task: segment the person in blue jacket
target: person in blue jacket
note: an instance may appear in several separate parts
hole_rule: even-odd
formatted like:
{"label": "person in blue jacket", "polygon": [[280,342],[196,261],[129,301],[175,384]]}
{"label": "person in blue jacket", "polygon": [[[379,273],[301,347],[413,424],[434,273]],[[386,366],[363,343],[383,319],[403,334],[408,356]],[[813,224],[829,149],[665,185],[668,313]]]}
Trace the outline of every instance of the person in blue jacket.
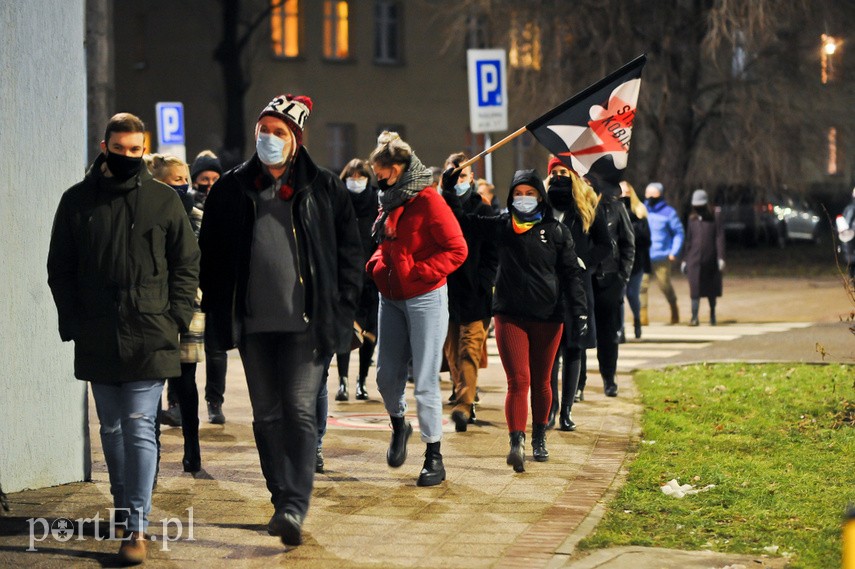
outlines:
{"label": "person in blue jacket", "polygon": [[[648,221],[651,235],[650,256],[652,273],[669,304],[671,313],[670,324],[676,324],[680,321],[676,295],[671,283],[671,274],[672,266],[676,261],[684,242],[684,229],[675,209],[666,202],[663,196],[664,186],[659,182],[650,182],[645,189],[645,205],[648,210]],[[645,281],[642,286],[641,295],[642,312],[647,313],[648,297],[648,287]]]}

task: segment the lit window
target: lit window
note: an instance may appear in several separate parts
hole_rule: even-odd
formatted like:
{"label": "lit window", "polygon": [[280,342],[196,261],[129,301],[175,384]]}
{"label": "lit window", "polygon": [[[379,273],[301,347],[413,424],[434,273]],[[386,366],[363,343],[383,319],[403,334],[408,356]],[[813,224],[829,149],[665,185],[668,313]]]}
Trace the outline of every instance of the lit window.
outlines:
{"label": "lit window", "polygon": [[825,34],[821,34],[821,80],[822,84],[826,84],[835,79],[835,59],[838,55],[839,49],[841,45],[841,41],[835,37]]}
{"label": "lit window", "polygon": [[276,57],[289,58],[298,57],[300,53],[300,24],[299,20],[300,12],[300,0],[271,0],[271,37],[273,53]]}
{"label": "lit window", "polygon": [[374,59],[376,63],[392,64],[400,62],[401,57],[400,43],[402,11],[398,2],[386,0],[377,0],[375,4],[375,28]]}
{"label": "lit window", "polygon": [[836,128],[832,127],[828,131],[827,137],[828,145],[828,152],[827,175],[835,175],[839,174],[837,152],[837,133]]}
{"label": "lit window", "polygon": [[520,25],[514,15],[511,28],[510,39],[509,61],[511,66],[515,68],[531,69],[536,71],[541,69],[541,53],[540,26],[535,22],[530,22]]}
{"label": "lit window", "polygon": [[349,2],[345,0],[325,0],[324,5],[324,57],[328,59],[346,59],[350,56],[349,43]]}
{"label": "lit window", "polygon": [[335,172],[341,171],[347,163],[356,156],[355,143],[355,126],[351,123],[327,124],[327,140],[328,160],[327,164],[330,169]]}

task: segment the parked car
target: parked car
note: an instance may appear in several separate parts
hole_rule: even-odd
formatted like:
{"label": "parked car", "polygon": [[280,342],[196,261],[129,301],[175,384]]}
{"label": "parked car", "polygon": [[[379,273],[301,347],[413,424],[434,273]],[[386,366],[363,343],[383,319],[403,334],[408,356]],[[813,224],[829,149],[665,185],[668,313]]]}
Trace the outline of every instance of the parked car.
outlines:
{"label": "parked car", "polygon": [[783,247],[790,241],[803,240],[815,242],[819,240],[821,219],[803,198],[785,188],[778,190],[768,190],[746,185],[720,186],[714,193],[714,203],[720,208],[726,235],[730,238],[748,246],[754,246],[761,242]]}

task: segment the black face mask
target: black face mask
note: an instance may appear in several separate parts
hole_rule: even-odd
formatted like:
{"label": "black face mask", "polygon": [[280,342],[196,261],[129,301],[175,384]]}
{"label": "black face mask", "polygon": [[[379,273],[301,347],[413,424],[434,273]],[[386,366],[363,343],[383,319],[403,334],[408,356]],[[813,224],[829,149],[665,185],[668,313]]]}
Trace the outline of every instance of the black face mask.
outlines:
{"label": "black face mask", "polygon": [[391,186],[392,185],[388,184],[387,180],[377,180],[377,185],[380,191],[387,191]]}
{"label": "black face mask", "polygon": [[662,201],[662,197],[660,196],[658,197],[651,197],[647,199],[647,200],[651,206],[654,206]]}
{"label": "black face mask", "polygon": [[110,172],[118,182],[123,182],[137,175],[140,171],[143,161],[142,157],[129,157],[109,152],[106,153],[106,163]]}
{"label": "black face mask", "polygon": [[207,195],[212,185],[208,184],[199,184],[197,185],[196,186],[196,191],[201,194],[205,196]]}
{"label": "black face mask", "polygon": [[575,203],[572,191],[572,181],[569,177],[563,176],[556,176],[550,184],[547,196],[549,201],[553,208],[557,210],[566,212],[571,210]]}

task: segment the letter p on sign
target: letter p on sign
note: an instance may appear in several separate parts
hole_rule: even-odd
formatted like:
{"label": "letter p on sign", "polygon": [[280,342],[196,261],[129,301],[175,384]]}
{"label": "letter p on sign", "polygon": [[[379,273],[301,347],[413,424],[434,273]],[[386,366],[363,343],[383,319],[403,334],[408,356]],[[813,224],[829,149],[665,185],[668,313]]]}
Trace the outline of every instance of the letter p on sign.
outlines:
{"label": "letter p on sign", "polygon": [[478,92],[478,106],[498,106],[502,104],[501,76],[501,65],[499,60],[482,60],[477,62]]}

